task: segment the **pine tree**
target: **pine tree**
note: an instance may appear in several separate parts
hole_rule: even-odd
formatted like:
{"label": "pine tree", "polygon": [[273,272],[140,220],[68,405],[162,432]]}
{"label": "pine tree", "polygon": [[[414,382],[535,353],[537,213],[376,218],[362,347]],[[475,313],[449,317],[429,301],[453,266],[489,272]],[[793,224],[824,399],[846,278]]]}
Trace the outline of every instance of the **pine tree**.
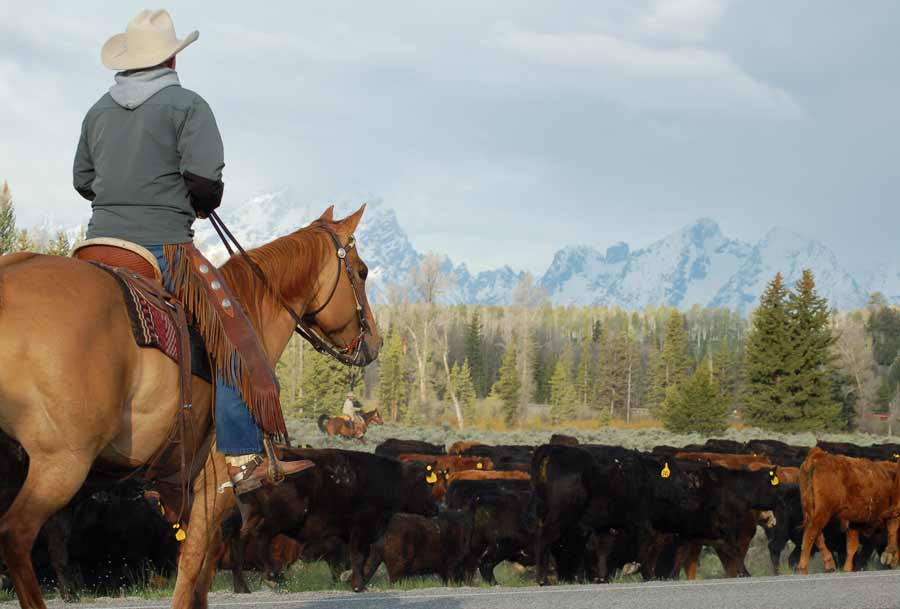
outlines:
{"label": "pine tree", "polygon": [[593,341],[586,338],[581,341],[575,382],[578,404],[583,408],[595,405],[596,371],[596,364],[593,346]]}
{"label": "pine tree", "polygon": [[836,390],[833,383],[837,377],[835,367],[836,357],[833,348],[837,340],[832,331],[831,316],[827,300],[816,292],[813,274],[808,268],[803,273],[794,290],[788,297],[788,308],[791,319],[791,337],[792,353],[789,362],[793,372],[787,379],[790,396],[797,418],[788,422],[787,428],[793,430],[841,429],[849,423],[841,417],[842,405],[835,400]]}
{"label": "pine tree", "polygon": [[2,188],[0,188],[0,255],[9,253],[15,251],[16,241],[18,236],[15,224],[15,214],[11,195],[8,183],[4,182]]}
{"label": "pine tree", "polygon": [[560,357],[557,362],[550,380],[550,407],[551,418],[554,423],[574,419],[577,413],[578,399],[577,391],[572,374],[574,363],[574,349],[571,342],[567,342]]}
{"label": "pine tree", "polygon": [[455,363],[451,373],[452,382],[458,394],[458,398],[462,408],[464,419],[467,425],[471,426],[475,418],[475,411],[476,393],[469,366],[468,359],[465,359],[462,364]]}
{"label": "pine tree", "polygon": [[482,326],[480,316],[479,308],[475,307],[471,319],[467,325],[466,329],[465,344],[465,359],[468,360],[473,383],[478,397],[484,397],[487,392],[486,378],[483,355],[483,349]]}
{"label": "pine tree", "polygon": [[521,385],[518,372],[518,359],[515,335],[507,345],[500,368],[498,381],[494,386],[494,391],[503,403],[503,410],[505,422],[509,426],[513,425],[519,418],[519,406]]}
{"label": "pine tree", "polygon": [[[608,332],[604,335],[601,349],[599,370],[598,397],[602,409],[611,417],[615,416],[617,412],[624,414],[629,406],[628,399],[633,396],[634,367],[637,356],[627,328],[621,332]],[[633,394],[628,394],[630,388]],[[631,388],[628,380],[632,382]]]}
{"label": "pine tree", "polygon": [[301,383],[302,397],[300,401],[303,417],[316,418],[321,414],[327,414],[331,416],[339,415],[349,387],[348,378],[348,371],[345,366],[328,356],[310,350],[305,354],[306,358]]}
{"label": "pine tree", "polygon": [[647,396],[648,404],[651,409],[659,408],[665,400],[668,387],[675,385],[687,377],[691,364],[685,318],[678,310],[673,310],[669,316],[665,328],[665,333],[662,346],[655,358],[651,370],[650,385]]}
{"label": "pine tree", "polygon": [[727,429],[727,418],[728,406],[722,395],[717,381],[709,370],[709,366],[698,366],[697,370],[688,378],[667,388],[666,400],[661,410],[661,418],[666,429],[676,433],[699,433],[705,435],[719,435]]}
{"label": "pine tree", "polygon": [[788,290],[784,285],[782,276],[779,272],[768,286],[761,298],[760,305],[754,312],[745,348],[743,393],[744,419],[755,426],[768,429],[781,429],[787,422],[798,419],[801,413],[795,408],[788,390],[788,379],[791,373],[789,361],[793,352],[791,341],[791,321],[787,304]]}
{"label": "pine tree", "polygon": [[18,231],[13,249],[16,252],[34,252],[38,249],[28,230],[22,229]]}
{"label": "pine tree", "polygon": [[727,334],[725,334],[718,349],[713,356],[712,365],[714,373],[719,383],[724,398],[730,404],[732,403],[736,394],[738,382],[737,372],[738,370],[738,363],[736,355],[732,350],[729,342]]}
{"label": "pine tree", "polygon": [[377,393],[380,407],[391,422],[397,422],[405,413],[409,396],[409,389],[406,377],[405,358],[401,334],[392,326],[388,332],[385,343],[378,360],[379,370],[379,381]]}
{"label": "pine tree", "polygon": [[50,255],[64,256],[69,256],[71,252],[72,247],[68,237],[64,231],[60,230],[50,242],[48,245],[46,253]]}

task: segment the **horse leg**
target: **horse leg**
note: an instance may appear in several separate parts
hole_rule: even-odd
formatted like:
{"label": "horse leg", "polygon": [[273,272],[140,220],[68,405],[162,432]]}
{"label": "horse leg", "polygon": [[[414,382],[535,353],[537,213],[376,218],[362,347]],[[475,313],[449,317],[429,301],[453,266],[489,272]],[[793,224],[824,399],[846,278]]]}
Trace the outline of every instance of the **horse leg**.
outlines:
{"label": "horse leg", "polygon": [[23,609],[44,609],[44,604],[31,559],[32,546],[41,528],[50,517],[69,502],[84,482],[93,459],[79,459],[70,452],[66,451],[47,455],[37,454],[31,457],[27,477],[13,504],[0,520],[0,554],[7,565],[20,605]]}
{"label": "horse leg", "polygon": [[191,508],[190,521],[179,559],[176,583],[171,605],[173,609],[206,609],[210,581],[215,572],[214,560],[212,554],[223,521],[235,505],[235,495],[230,489],[218,494],[218,486],[229,480],[223,456],[214,449],[194,483],[195,499]]}
{"label": "horse leg", "polygon": [[72,528],[72,517],[70,508],[64,508],[46,522],[41,530],[40,535],[47,545],[51,565],[56,576],[60,597],[67,603],[77,602],[80,598],[71,576],[71,568],[69,563],[68,544]]}

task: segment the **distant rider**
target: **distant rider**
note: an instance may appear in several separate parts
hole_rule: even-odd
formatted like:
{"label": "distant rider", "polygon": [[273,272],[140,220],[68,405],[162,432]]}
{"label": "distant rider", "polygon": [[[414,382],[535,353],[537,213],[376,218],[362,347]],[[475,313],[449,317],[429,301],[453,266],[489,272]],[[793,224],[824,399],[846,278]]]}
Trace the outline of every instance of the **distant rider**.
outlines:
{"label": "distant rider", "polygon": [[355,433],[358,425],[364,425],[364,421],[361,416],[362,410],[362,404],[356,400],[353,392],[348,392],[342,408],[342,414],[346,416],[350,423],[352,431]]}

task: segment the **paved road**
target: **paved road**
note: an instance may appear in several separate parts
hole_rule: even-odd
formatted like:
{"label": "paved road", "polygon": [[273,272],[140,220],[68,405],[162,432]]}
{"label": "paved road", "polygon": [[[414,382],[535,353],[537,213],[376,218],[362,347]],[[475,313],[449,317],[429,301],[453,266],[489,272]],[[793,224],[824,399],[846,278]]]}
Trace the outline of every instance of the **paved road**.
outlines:
{"label": "paved road", "polygon": [[[737,580],[717,580],[585,586],[560,586],[544,588],[441,588],[404,592],[353,594],[317,593],[283,594],[260,592],[245,596],[222,593],[210,595],[210,609],[344,609],[543,609],[548,608],[581,609],[652,609],[758,608],[775,609],[880,609],[900,607],[900,572],[884,572],[781,577],[759,577]],[[133,599],[116,599],[65,606],[71,609],[165,609],[169,605],[163,601],[145,601]],[[53,607],[64,607],[60,604],[52,603]]]}

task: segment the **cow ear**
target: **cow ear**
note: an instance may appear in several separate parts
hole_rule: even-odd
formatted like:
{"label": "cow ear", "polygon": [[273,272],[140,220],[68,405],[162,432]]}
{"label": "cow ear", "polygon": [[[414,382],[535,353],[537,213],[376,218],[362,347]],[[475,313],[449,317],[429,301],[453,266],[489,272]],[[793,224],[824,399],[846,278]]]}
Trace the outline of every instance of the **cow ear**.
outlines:
{"label": "cow ear", "polygon": [[337,229],[340,234],[345,237],[349,237],[350,235],[354,234],[357,229],[367,205],[364,203],[357,211],[337,223]]}

